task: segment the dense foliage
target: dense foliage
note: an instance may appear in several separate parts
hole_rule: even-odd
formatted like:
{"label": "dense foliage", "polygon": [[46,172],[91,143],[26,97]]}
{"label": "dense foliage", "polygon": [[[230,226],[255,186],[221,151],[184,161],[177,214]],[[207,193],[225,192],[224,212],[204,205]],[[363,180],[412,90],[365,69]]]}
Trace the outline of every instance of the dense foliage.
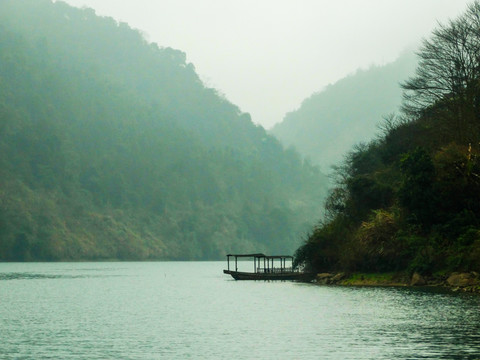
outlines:
{"label": "dense foliage", "polygon": [[148,43],[140,33],[110,18],[97,17],[91,9],[75,9],[63,3],[46,0],[1,0],[0,8],[0,260],[137,259],[216,259],[231,251],[291,252],[298,246],[297,239],[318,217],[325,184],[324,178],[317,169],[304,162],[295,151],[285,151],[277,140],[214,90],[204,86],[183,52]]}
{"label": "dense foliage", "polygon": [[383,116],[395,112],[401,104],[401,89],[398,83],[414,72],[416,60],[411,52],[406,52],[392,63],[381,66],[373,66],[367,69],[358,71],[330,85],[306,99],[297,110],[287,113],[282,122],[274,126],[271,131],[282,143],[296,148],[301,154],[310,158],[312,163],[320,165],[323,171],[330,171],[332,165],[342,161],[342,155],[350,149],[356,143],[369,141],[373,139],[377,130],[377,126]]}
{"label": "dense foliage", "polygon": [[480,3],[476,0],[463,15],[447,25],[440,26],[424,44],[418,53],[420,60],[416,74],[404,83],[404,112],[402,116],[391,118],[384,125],[384,134],[370,143],[356,146],[337,169],[337,185],[331,192],[326,204],[327,216],[324,222],[314,229],[305,244],[297,250],[297,261],[318,270],[369,271],[406,271],[430,274],[445,271],[480,270],[480,24]]}

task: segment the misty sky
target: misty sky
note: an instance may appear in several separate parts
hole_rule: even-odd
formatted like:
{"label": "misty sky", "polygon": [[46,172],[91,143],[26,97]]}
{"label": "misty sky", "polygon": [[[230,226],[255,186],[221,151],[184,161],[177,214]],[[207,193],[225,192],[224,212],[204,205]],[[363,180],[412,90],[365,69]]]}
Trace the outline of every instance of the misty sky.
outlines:
{"label": "misty sky", "polygon": [[208,86],[216,88],[243,111],[251,113],[253,121],[269,128],[275,123],[281,121],[285,113],[299,107],[303,99],[315,92],[362,67],[391,62],[406,48],[418,45],[420,39],[427,37],[438,21],[443,22],[455,17],[465,10],[469,0],[123,0],[65,0],[69,5],[93,7],[99,15],[106,15],[125,22],[145,33],[148,40],[164,47],[169,46],[186,52],[188,61],[194,64],[199,75]]}

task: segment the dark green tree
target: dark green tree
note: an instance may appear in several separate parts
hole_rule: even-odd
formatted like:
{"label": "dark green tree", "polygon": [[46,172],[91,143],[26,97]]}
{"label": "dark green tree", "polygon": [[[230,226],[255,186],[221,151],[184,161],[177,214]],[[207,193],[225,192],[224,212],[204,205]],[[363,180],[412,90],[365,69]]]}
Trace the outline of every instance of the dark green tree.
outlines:
{"label": "dark green tree", "polygon": [[434,222],[435,216],[436,200],[434,192],[433,184],[435,176],[435,169],[431,158],[424,148],[418,148],[402,157],[400,166],[403,176],[403,181],[399,191],[399,198],[401,205],[405,207],[409,212],[411,221],[419,223],[426,226],[430,225]]}

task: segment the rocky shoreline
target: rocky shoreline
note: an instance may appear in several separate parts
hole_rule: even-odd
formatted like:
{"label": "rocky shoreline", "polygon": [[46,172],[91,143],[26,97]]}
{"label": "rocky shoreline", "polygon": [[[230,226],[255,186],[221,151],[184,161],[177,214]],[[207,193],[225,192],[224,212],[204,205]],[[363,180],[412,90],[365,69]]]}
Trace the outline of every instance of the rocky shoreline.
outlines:
{"label": "rocky shoreline", "polygon": [[432,276],[426,276],[416,273],[410,276],[404,273],[377,273],[373,274],[359,273],[353,273],[349,274],[341,272],[336,273],[318,273],[315,280],[317,284],[324,285],[359,286],[395,286],[404,287],[408,286],[415,287],[444,287],[456,291],[480,293],[480,274],[476,272],[460,273],[456,272],[452,273]]}

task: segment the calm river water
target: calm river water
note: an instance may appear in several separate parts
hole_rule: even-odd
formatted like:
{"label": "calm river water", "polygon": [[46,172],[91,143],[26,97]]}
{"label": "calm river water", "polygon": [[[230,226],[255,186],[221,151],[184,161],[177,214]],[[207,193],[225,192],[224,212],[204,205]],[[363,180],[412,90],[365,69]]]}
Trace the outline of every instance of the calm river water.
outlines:
{"label": "calm river water", "polygon": [[0,263],[0,359],[9,359],[480,359],[480,296],[404,288],[353,288],[320,286],[288,282],[237,282],[222,273],[224,262],[153,262],[149,263]]}

